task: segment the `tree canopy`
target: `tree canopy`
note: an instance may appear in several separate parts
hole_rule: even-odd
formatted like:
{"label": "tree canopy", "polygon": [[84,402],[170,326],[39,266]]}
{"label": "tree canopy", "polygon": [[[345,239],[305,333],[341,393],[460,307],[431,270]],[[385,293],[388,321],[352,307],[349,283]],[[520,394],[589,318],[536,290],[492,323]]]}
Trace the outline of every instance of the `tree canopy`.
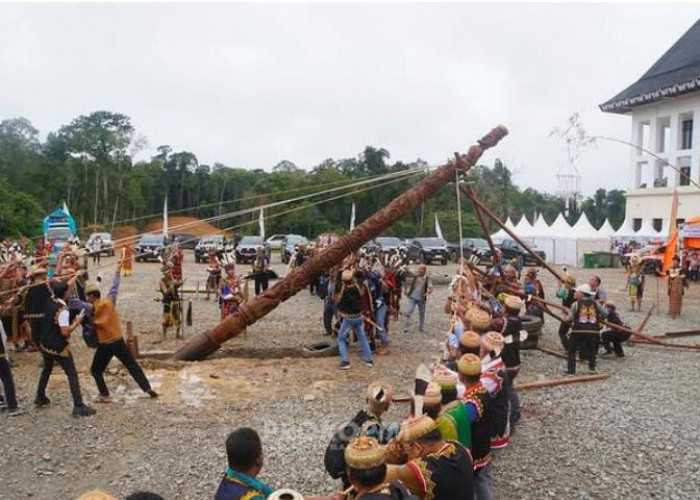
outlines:
{"label": "tree canopy", "polygon": [[[329,158],[305,171],[290,160],[284,160],[266,170],[229,167],[223,163],[201,164],[193,151],[175,151],[168,145],[160,145],[150,160],[134,162],[134,156],[146,146],[145,137],[138,135],[127,115],[107,111],[97,111],[78,117],[40,140],[39,132],[27,118],[9,118],[0,122],[0,228],[1,236],[41,236],[41,219],[54,208],[66,202],[81,229],[100,227],[110,230],[115,226],[132,225],[142,229],[149,221],[160,217],[166,195],[171,213],[209,219],[217,226],[243,235],[257,232],[257,214],[253,209],[259,206],[349,184],[360,179],[401,173],[410,169],[427,172],[428,165],[419,158],[410,163],[390,162],[391,154],[384,148],[368,145],[352,158]],[[424,177],[422,173],[388,183],[383,178],[354,189],[345,196],[339,191],[270,208],[266,212],[268,233],[297,233],[312,237],[324,232],[344,232],[348,231],[352,202],[356,204],[356,222],[360,223]],[[503,218],[533,217],[537,211],[550,223],[565,208],[566,202],[560,197],[515,185],[512,173],[502,161],[496,160],[492,166],[478,165],[467,178],[483,201]],[[456,241],[458,237],[457,197],[452,184],[393,226],[387,233],[401,237],[435,235],[434,214],[438,215],[443,233],[448,240]],[[569,211],[568,217],[573,222],[583,210],[596,228],[608,217],[615,227],[624,221],[624,191],[599,189],[594,195]],[[461,195],[462,229],[464,237],[481,235],[481,230],[469,201]]]}

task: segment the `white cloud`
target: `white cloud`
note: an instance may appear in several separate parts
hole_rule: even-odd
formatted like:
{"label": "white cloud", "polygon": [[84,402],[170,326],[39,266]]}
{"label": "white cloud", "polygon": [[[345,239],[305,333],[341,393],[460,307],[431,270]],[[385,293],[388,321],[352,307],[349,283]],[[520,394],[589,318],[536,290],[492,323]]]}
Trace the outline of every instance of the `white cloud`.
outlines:
{"label": "white cloud", "polygon": [[[556,174],[566,163],[565,149],[547,134],[578,110],[589,133],[625,138],[629,137],[630,119],[601,113],[597,106],[633,82],[694,22],[698,10],[694,5],[508,4],[360,4],[56,5],[5,5],[0,5],[0,118],[26,116],[45,134],[92,110],[105,109],[126,113],[149,140],[151,153],[160,143],[196,153],[203,163],[221,162],[233,166],[268,168],[285,158],[309,169],[326,158],[352,157],[369,144],[389,149],[393,160],[441,162],[498,123],[505,123],[512,133],[486,160],[499,156],[516,171],[518,184],[556,191]],[[629,152],[622,145],[602,144],[583,153],[578,166],[586,195],[597,187],[626,188]]]}

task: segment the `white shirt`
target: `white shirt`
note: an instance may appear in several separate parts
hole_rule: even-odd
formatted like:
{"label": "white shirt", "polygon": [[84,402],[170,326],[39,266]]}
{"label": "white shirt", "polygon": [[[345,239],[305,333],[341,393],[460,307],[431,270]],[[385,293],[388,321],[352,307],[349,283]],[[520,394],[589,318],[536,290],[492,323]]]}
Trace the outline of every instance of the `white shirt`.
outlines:
{"label": "white shirt", "polygon": [[59,327],[70,327],[70,314],[65,302],[63,300],[57,299],[57,303],[58,302],[66,308],[61,310],[58,316],[58,323]]}

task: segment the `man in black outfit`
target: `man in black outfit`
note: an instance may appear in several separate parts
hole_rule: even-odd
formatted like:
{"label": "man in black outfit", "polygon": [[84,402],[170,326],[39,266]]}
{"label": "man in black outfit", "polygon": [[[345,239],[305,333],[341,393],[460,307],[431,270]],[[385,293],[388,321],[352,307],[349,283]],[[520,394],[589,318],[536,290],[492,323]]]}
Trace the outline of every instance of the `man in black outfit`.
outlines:
{"label": "man in black outfit", "polygon": [[55,300],[50,301],[46,309],[44,329],[41,335],[40,348],[43,358],[44,365],[40,377],[35,401],[35,405],[39,407],[48,405],[50,401],[46,394],[47,385],[55,363],[59,364],[67,376],[74,405],[73,416],[90,416],[96,413],[94,409],[85,405],[81,394],[78,376],[69,344],[69,339],[72,332],[80,325],[85,313],[81,311],[71,323],[68,308],[65,301],[70,290],[67,282],[57,281],[51,285]]}

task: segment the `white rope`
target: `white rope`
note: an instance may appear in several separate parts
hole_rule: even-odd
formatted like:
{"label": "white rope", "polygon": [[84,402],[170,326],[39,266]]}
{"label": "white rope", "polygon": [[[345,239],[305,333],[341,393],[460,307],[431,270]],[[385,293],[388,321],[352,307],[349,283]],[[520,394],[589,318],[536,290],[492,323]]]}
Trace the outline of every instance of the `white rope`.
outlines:
{"label": "white rope", "polygon": [[463,238],[462,222],[461,203],[459,185],[459,171],[455,167],[455,187],[457,206],[458,225],[459,237],[460,266],[464,257],[463,252],[463,246],[462,242]]}

